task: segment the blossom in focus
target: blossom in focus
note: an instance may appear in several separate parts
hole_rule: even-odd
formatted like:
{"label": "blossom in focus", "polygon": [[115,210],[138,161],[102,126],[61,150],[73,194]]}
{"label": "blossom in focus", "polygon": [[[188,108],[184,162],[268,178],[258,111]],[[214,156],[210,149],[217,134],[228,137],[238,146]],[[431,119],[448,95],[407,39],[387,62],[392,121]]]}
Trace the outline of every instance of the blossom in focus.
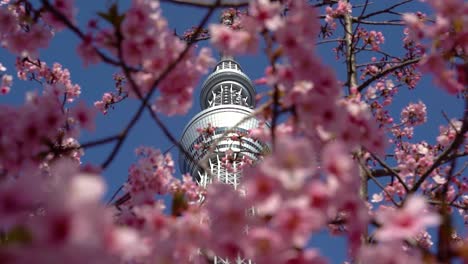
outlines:
{"label": "blossom in focus", "polygon": [[405,124],[409,126],[413,126],[420,125],[426,122],[427,118],[427,116],[426,105],[422,102],[421,101],[417,103],[411,103],[406,107],[405,107],[401,113],[401,121]]}

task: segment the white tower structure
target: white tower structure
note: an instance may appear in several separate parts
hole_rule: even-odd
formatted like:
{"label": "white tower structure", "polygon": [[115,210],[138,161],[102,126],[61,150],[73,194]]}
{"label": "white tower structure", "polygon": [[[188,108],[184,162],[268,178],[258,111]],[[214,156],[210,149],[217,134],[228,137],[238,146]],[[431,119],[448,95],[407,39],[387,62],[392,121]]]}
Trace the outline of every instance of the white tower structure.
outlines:
{"label": "white tower structure", "polygon": [[[180,141],[185,150],[185,154],[181,152],[179,161],[182,173],[189,173],[200,185],[205,187],[212,182],[217,181],[231,185],[237,189],[241,180],[241,167],[246,160],[256,162],[268,147],[263,143],[249,137],[249,130],[259,126],[259,122],[253,114],[255,105],[256,91],[250,79],[242,70],[240,66],[232,57],[223,55],[216,67],[203,84],[200,99],[202,111],[190,120],[185,128]],[[252,264],[252,261],[240,258],[234,260],[230,260],[215,256],[214,264]],[[232,20],[223,19],[223,23],[228,25],[232,24]]]}
{"label": "white tower structure", "polygon": [[[186,157],[182,152],[180,156],[180,166],[183,173],[190,173],[200,185],[205,187],[214,180],[229,184],[237,189],[241,177],[240,168],[246,159],[256,161],[266,148],[264,144],[248,136],[250,129],[259,127],[259,122],[253,115],[253,109],[255,105],[255,90],[251,81],[242,71],[238,63],[229,57],[223,57],[216,67],[214,71],[203,84],[200,100],[201,106],[203,110],[190,121],[184,130],[181,140],[182,145],[190,157]],[[205,171],[199,164],[203,162],[206,164]]]}

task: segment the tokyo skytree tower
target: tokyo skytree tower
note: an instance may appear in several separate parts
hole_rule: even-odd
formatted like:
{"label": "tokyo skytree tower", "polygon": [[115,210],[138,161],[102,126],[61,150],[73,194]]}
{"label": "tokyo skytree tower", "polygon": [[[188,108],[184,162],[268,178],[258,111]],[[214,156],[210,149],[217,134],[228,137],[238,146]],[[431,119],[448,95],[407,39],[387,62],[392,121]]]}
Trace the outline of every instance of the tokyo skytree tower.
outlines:
{"label": "tokyo skytree tower", "polygon": [[[253,115],[253,109],[255,105],[255,90],[250,80],[242,71],[238,63],[231,58],[223,57],[216,67],[213,73],[204,82],[200,98],[202,111],[193,118],[185,128],[181,138],[181,144],[191,157],[187,157],[182,153],[180,157],[180,166],[183,173],[190,173],[197,181],[201,185],[205,187],[214,180],[224,183],[230,184],[237,189],[241,174],[240,168],[246,159],[256,161],[266,148],[264,144],[248,136],[250,129],[259,127],[259,122]],[[206,171],[197,165],[202,161],[206,161]]]}
{"label": "tokyo skytree tower", "polygon": [[[180,142],[186,153],[181,153],[179,161],[182,173],[190,173],[200,186],[204,187],[215,181],[232,185],[234,189],[238,189],[241,178],[242,165],[247,161],[257,161],[268,147],[263,143],[249,137],[249,130],[258,127],[260,122],[253,115],[255,104],[256,91],[250,79],[242,70],[240,66],[232,57],[223,55],[216,67],[203,84],[200,99],[202,111],[190,120],[184,130]],[[254,262],[239,257],[235,261],[215,257],[214,264],[250,264]],[[225,25],[233,22],[223,20]],[[204,164],[203,168],[198,164]]]}

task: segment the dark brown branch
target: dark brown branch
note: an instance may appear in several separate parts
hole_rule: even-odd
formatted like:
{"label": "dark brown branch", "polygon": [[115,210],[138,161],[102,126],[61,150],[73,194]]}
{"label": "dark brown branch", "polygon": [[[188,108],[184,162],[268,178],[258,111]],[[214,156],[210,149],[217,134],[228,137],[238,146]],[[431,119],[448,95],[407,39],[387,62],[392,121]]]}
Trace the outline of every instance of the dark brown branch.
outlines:
{"label": "dark brown branch", "polygon": [[364,16],[360,16],[359,19],[364,19],[377,15],[385,13],[388,13],[397,7],[413,1],[414,0],[404,0],[389,7],[381,10],[370,13]]}
{"label": "dark brown branch", "polygon": [[345,40],[341,38],[337,39],[334,39],[324,40],[316,42],[316,45],[325,44],[325,43],[340,42],[344,42]]}
{"label": "dark brown branch", "polygon": [[110,143],[114,141],[119,139],[119,135],[115,135],[111,136],[96,140],[84,143],[78,147],[84,149],[96,146],[105,144]]}
{"label": "dark brown branch", "polygon": [[360,158],[359,157],[359,164],[362,170],[366,173],[367,177],[371,179],[386,195],[390,200],[396,207],[401,207],[401,205],[396,202],[393,198],[393,197],[385,188],[372,174],[365,164],[364,165]]}
{"label": "dark brown branch", "polygon": [[125,186],[122,184],[113,194],[107,203],[107,205],[110,205],[114,199],[123,188]]}
{"label": "dark brown branch", "polygon": [[371,153],[370,153],[373,158],[383,167],[388,171],[392,174],[391,175],[395,176],[400,183],[404,188],[407,193],[409,190],[408,186],[406,184],[403,180],[398,173],[398,172],[395,171],[382,160],[377,156]]}
{"label": "dark brown branch", "polygon": [[[389,170],[385,168],[383,168],[375,169],[371,170],[373,176],[377,178],[381,177],[385,177],[395,175],[392,173],[399,173],[400,170],[396,167],[391,168],[391,167],[389,168],[395,172],[392,172]],[[462,157],[468,156],[468,153],[457,153],[455,154],[450,155],[441,163],[443,164],[447,163],[454,159]]]}

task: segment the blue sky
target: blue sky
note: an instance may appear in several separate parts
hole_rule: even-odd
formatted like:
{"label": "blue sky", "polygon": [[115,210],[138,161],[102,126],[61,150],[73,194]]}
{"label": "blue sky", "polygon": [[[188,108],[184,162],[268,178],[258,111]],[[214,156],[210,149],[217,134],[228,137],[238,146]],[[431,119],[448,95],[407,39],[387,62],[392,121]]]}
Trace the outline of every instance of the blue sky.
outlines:
{"label": "blue sky", "polygon": [[[112,75],[118,71],[114,68],[101,64],[84,68],[82,62],[75,52],[78,42],[78,38],[69,32],[59,32],[53,40],[49,48],[40,52],[40,58],[50,66],[54,62],[58,62],[71,71],[72,82],[80,84],[82,88],[81,99],[86,101],[88,105],[101,98],[102,94],[107,91],[113,91],[113,84]],[[409,91],[404,87],[396,97],[393,105],[390,109],[395,118],[399,118],[401,108],[411,102],[423,101],[428,107],[428,123],[415,129],[415,141],[426,140],[430,143],[434,142],[438,132],[439,125],[446,123],[441,113],[445,111],[449,117],[457,117],[462,115],[462,101],[447,94],[433,85],[430,77],[425,76],[414,91]],[[127,180],[127,172],[129,167],[135,160],[134,149],[139,146],[146,145],[165,150],[172,146],[146,112],[130,134],[114,161],[103,174],[107,181],[110,194]],[[105,116],[98,114],[96,122],[96,131],[91,133],[83,132],[79,141],[86,142],[117,133],[124,128],[140,104],[134,99],[129,99],[119,104]],[[197,24],[205,13],[204,9],[162,3],[162,7],[164,16],[168,19],[170,27],[176,30],[180,34],[192,26]],[[84,28],[88,19],[96,17],[96,12],[104,10],[108,1],[76,1],[78,9],[77,20],[80,27]],[[326,256],[333,256],[332,260],[337,262],[345,256],[343,239],[329,240],[319,235],[312,239],[312,245],[326,244],[322,249],[322,254]],[[261,55],[236,58],[241,64],[245,73],[254,80],[262,76],[267,63],[265,57]],[[15,78],[11,93],[5,96],[0,97],[0,104],[18,104],[22,102],[26,91],[33,89],[42,90],[37,84],[21,81]],[[200,109],[198,101],[199,89],[196,89],[193,107],[187,115],[167,118],[163,117],[165,123],[176,137],[180,136],[185,125]],[[382,50],[393,51],[401,53],[402,27],[385,27],[380,29],[386,37],[386,42],[382,46]],[[323,58],[324,62],[336,70],[337,77],[341,80],[345,80],[344,66],[340,61],[336,61],[335,56],[331,51],[333,44],[318,46],[318,52]],[[114,145],[109,144],[87,150],[83,159],[83,163],[99,164],[103,162]],[[14,75],[14,64],[15,58],[0,48],[0,62],[8,68],[7,73]],[[376,10],[388,1],[376,1],[377,3],[369,7],[368,11]],[[177,161],[177,152],[172,149],[173,158]],[[218,14],[212,18],[213,23],[218,20]],[[210,44],[206,41],[198,45],[202,46]],[[259,92],[266,89],[263,87],[258,87]],[[417,6],[422,4],[416,3],[410,5]],[[119,1],[128,5],[128,1]]]}

